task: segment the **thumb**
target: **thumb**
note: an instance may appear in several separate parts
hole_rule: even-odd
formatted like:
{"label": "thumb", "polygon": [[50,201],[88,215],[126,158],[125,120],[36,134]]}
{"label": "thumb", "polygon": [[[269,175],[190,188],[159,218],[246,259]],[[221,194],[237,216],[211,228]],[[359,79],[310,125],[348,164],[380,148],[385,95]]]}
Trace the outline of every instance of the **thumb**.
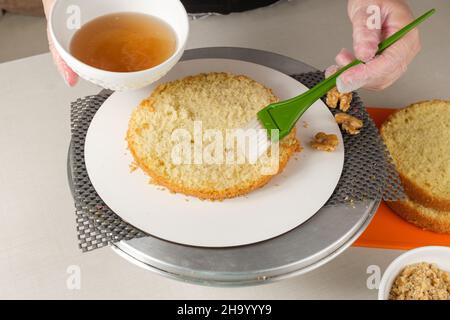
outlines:
{"label": "thumb", "polygon": [[78,81],[78,76],[65,62],[57,52],[54,46],[51,36],[47,30],[49,46],[49,49],[52,55],[53,60],[59,72],[68,86],[72,87],[76,85]]}
{"label": "thumb", "polygon": [[368,12],[368,6],[356,1],[352,1],[349,5],[349,15],[353,29],[353,44],[355,55],[357,58],[365,62],[369,61],[375,56],[378,49],[378,46],[381,40],[381,28],[376,29],[376,28],[369,27],[368,22],[370,16]]}
{"label": "thumb", "polygon": [[365,64],[361,64],[353,67],[346,71],[336,79],[336,83],[338,90],[343,93],[354,91],[362,87],[375,90],[381,90],[389,86],[399,78],[406,70],[406,63],[402,56],[397,54],[397,49],[402,47],[400,42]]}

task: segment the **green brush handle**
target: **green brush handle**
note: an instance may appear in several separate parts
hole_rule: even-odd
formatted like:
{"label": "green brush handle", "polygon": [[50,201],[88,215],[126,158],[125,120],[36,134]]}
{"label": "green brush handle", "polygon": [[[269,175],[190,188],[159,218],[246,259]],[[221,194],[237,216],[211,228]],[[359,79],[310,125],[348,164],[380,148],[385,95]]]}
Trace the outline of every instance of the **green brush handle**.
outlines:
{"label": "green brush handle", "polygon": [[[364,63],[360,60],[356,59],[344,67],[343,67],[335,73],[312,88],[308,92],[313,98],[317,97],[314,101],[318,99],[324,95],[333,88],[336,84],[336,79],[343,73],[350,68],[359,64]],[[384,50],[388,48],[399,40],[405,35],[420,24],[427,19],[437,11],[434,9],[432,9],[427,12],[386,39],[379,44],[377,54],[381,54]],[[291,99],[294,101],[302,96]],[[315,94],[311,93],[312,90]]]}

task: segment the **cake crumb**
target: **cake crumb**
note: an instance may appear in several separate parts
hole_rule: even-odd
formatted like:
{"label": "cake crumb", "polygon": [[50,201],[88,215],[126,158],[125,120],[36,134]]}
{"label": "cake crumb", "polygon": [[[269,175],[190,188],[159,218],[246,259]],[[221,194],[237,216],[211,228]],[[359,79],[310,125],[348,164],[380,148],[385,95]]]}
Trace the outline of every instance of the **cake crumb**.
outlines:
{"label": "cake crumb", "polygon": [[131,173],[137,170],[139,167],[137,163],[133,161],[129,166],[130,172]]}
{"label": "cake crumb", "polygon": [[404,268],[394,281],[389,296],[389,300],[450,300],[450,274],[438,268],[436,264],[422,262],[420,263],[413,264]]}

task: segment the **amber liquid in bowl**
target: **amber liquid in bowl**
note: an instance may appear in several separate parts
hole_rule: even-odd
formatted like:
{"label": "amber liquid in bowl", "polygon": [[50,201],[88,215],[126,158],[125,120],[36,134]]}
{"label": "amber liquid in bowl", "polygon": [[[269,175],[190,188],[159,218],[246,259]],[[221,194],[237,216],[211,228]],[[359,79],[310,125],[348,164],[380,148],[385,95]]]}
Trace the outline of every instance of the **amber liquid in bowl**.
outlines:
{"label": "amber liquid in bowl", "polygon": [[115,72],[131,72],[145,70],[156,66],[162,63],[172,56],[176,50],[177,46],[176,34],[168,24],[160,19],[146,14],[125,12],[105,15],[97,18],[83,25],[74,35],[70,44],[70,51],[73,56],[84,63],[99,69]]}

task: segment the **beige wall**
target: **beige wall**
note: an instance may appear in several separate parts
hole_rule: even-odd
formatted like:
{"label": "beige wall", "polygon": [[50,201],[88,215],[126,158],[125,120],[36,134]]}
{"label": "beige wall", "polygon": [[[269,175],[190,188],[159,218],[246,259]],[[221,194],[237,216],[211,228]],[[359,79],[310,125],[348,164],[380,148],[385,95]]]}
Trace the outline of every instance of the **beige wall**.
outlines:
{"label": "beige wall", "polygon": [[42,16],[43,14],[42,0],[0,0],[0,9],[10,12],[38,16]]}

